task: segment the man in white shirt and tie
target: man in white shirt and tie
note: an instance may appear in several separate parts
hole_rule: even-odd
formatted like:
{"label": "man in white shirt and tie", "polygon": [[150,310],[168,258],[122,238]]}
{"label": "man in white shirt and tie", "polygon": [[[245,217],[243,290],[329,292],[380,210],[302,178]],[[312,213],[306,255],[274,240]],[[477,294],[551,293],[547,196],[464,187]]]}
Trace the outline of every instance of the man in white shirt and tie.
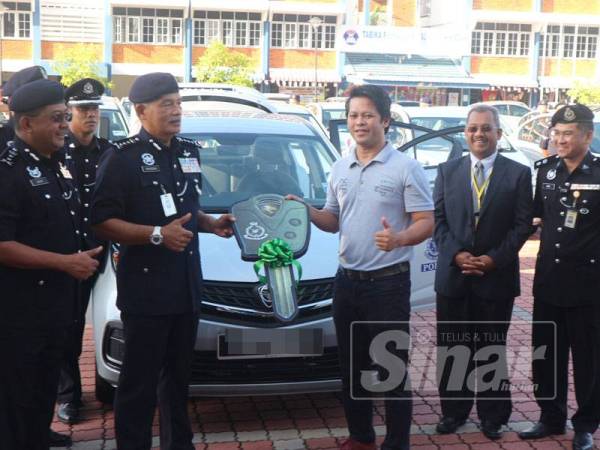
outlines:
{"label": "man in white shirt and tie", "polygon": [[[437,426],[437,431],[442,434],[455,432],[467,419],[475,402],[482,430],[489,439],[501,438],[501,426],[507,423],[511,412],[510,387],[506,365],[505,343],[514,300],[520,293],[518,252],[532,231],[532,194],[530,169],[499,154],[497,150],[497,142],[502,134],[497,110],[492,106],[477,104],[470,109],[464,134],[471,153],[465,157],[440,164],[434,190],[435,218],[434,239],[439,251],[435,285],[437,295],[438,345],[438,383],[443,417]],[[458,346],[468,349],[469,356],[461,358],[442,358],[443,354],[452,352]],[[494,349],[489,359],[475,362],[473,356],[476,351]],[[490,374],[489,364],[495,364],[496,370]],[[476,368],[486,364],[487,373]],[[457,380],[456,373],[464,373],[464,377]]]}

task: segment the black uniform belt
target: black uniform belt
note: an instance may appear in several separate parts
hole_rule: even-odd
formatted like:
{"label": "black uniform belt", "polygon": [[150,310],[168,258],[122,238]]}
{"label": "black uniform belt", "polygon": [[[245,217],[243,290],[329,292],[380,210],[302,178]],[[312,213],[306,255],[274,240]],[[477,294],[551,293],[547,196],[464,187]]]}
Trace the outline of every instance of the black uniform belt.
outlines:
{"label": "black uniform belt", "polygon": [[346,276],[348,278],[354,280],[367,280],[383,278],[389,276],[395,275],[406,272],[410,271],[410,266],[409,262],[404,262],[398,263],[393,265],[378,269],[369,271],[364,271],[341,268],[340,269]]}

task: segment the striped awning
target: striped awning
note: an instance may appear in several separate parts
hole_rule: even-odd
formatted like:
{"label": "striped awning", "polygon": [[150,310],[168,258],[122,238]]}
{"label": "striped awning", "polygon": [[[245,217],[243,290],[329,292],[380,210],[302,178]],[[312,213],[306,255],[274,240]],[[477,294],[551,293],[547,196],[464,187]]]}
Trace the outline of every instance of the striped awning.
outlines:
{"label": "striped awning", "polygon": [[429,58],[418,55],[366,54],[358,53],[354,54],[348,53],[346,57],[345,74],[349,82],[387,85],[410,86],[420,86],[468,88],[483,88],[489,86],[487,83],[479,82],[468,73],[458,61],[447,58]]}

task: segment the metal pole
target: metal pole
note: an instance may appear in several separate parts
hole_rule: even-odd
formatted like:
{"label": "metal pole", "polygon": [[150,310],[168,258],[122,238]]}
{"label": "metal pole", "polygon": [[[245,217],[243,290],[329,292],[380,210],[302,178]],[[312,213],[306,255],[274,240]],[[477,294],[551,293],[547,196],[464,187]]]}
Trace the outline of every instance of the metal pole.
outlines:
{"label": "metal pole", "polygon": [[318,52],[316,46],[315,49],[315,69],[314,73],[315,85],[314,90],[315,94],[315,102],[319,101],[318,100]]}
{"label": "metal pole", "polygon": [[315,103],[318,98],[318,47],[317,35],[318,27],[322,24],[323,20],[319,17],[314,16],[309,19],[309,23],[311,27],[312,33],[312,41],[315,53],[315,78],[314,82],[315,84],[314,89]]}

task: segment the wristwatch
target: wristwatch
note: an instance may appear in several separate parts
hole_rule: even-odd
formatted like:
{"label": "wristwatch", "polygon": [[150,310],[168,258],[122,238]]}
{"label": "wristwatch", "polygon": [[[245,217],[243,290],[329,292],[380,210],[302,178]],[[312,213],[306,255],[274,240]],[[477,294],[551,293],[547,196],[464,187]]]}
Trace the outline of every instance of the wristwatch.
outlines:
{"label": "wristwatch", "polygon": [[161,245],[163,242],[163,236],[161,233],[161,227],[159,226],[155,226],[152,233],[150,237],[150,242],[154,245]]}

